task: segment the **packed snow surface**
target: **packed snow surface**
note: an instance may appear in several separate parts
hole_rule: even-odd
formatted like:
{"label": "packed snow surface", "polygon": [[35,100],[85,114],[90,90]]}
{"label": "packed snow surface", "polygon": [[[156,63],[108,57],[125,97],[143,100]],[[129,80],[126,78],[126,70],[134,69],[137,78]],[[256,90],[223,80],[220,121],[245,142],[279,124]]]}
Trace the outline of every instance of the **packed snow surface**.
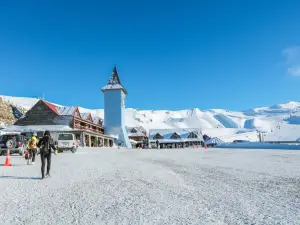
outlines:
{"label": "packed snow surface", "polygon": [[[1,224],[143,224],[271,224],[299,224],[300,218],[300,180],[299,176],[300,166],[300,151],[290,151],[218,149],[128,150],[85,148],[74,154],[70,153],[63,153],[56,156],[52,154],[52,177],[40,181],[40,160],[38,156],[36,165],[27,166],[24,159],[18,156],[12,156],[13,167],[0,167],[0,187],[1,195],[0,214]],[[3,162],[5,157],[0,157]]]}

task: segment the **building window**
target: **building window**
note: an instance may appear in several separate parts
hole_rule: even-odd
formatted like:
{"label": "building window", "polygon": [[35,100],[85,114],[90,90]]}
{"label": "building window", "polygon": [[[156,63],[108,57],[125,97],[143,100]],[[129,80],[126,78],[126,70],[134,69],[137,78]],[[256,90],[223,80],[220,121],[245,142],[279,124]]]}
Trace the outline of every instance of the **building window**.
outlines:
{"label": "building window", "polygon": [[152,138],[155,140],[159,139],[163,139],[163,136],[158,133]]}

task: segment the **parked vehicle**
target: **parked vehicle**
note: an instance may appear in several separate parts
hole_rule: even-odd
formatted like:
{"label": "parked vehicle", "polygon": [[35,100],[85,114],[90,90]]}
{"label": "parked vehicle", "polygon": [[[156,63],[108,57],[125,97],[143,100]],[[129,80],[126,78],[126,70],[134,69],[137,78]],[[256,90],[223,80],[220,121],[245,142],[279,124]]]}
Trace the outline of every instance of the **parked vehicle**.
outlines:
{"label": "parked vehicle", "polygon": [[21,156],[23,156],[25,151],[26,151],[26,141],[21,134],[5,134],[1,136],[0,137],[0,155],[6,155],[6,154],[8,150],[8,146],[10,145],[10,154],[18,154]]}
{"label": "parked vehicle", "polygon": [[59,152],[64,152],[62,151],[71,150],[74,154],[79,146],[78,140],[77,142],[75,135],[71,133],[60,133],[58,134],[57,147]]}

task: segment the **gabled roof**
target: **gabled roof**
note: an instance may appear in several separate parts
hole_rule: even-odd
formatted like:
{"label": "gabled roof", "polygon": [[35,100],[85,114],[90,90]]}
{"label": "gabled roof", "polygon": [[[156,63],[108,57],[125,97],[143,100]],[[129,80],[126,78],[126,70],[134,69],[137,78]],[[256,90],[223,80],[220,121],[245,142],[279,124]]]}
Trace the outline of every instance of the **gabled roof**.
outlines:
{"label": "gabled roof", "polygon": [[93,122],[94,121],[90,112],[86,112],[88,113],[82,113],[81,115],[82,119],[87,120],[91,122]]}
{"label": "gabled roof", "polygon": [[72,106],[70,107],[57,107],[58,111],[60,114],[61,115],[73,115],[73,114],[77,107]]}
{"label": "gabled roof", "polygon": [[81,114],[79,110],[79,107],[77,106],[74,111],[73,114],[73,116],[81,118]]}
{"label": "gabled roof", "polygon": [[122,86],[120,79],[120,78],[117,71],[116,66],[113,69],[113,71],[111,76],[108,82],[108,84],[101,89],[103,92],[109,90],[124,90],[122,91],[126,94],[128,93],[126,89]]}
{"label": "gabled roof", "polygon": [[176,132],[174,132],[170,137],[170,139],[179,139],[182,137]]}
{"label": "gabled roof", "polygon": [[196,134],[197,134],[198,138],[202,139],[202,136],[200,132],[201,132],[199,128],[178,128],[174,129],[155,129],[149,130],[149,137],[150,141],[152,139],[153,141],[153,137],[158,133],[163,136],[164,139],[170,139],[171,136],[175,133],[177,133],[182,139],[186,139],[189,135],[189,134],[193,132]]}
{"label": "gabled roof", "polygon": [[41,101],[45,104],[54,112],[58,115],[60,115],[59,110],[58,112],[57,106],[49,102],[42,100]]}
{"label": "gabled roof", "polygon": [[131,131],[131,133],[137,133],[139,131],[135,128],[133,128],[129,131]]}
{"label": "gabled roof", "polygon": [[86,120],[87,120],[93,123],[94,120],[93,119],[91,113],[88,113]]}
{"label": "gabled roof", "polygon": [[[163,135],[159,134],[161,133],[156,133],[156,134],[152,136],[152,139],[155,139],[153,138],[157,139],[163,139],[164,138]],[[158,137],[159,137],[160,138],[158,138]]]}
{"label": "gabled roof", "polygon": [[84,113],[80,113],[79,108],[80,107],[76,107],[72,106],[68,107],[58,106],[48,102],[44,100],[39,100],[41,101],[46,105],[54,112],[58,115],[61,116],[75,116],[75,113],[78,112],[81,119],[82,118],[83,120],[87,120],[95,124],[102,124],[101,121],[103,121],[100,117],[96,117],[96,120],[93,118],[90,112]]}
{"label": "gabled roof", "polygon": [[[129,137],[139,137],[146,136],[146,132],[144,128],[142,127],[126,127],[127,133]],[[134,132],[135,131],[137,132]]]}
{"label": "gabled roof", "polygon": [[217,145],[225,143],[225,142],[217,137],[215,137],[210,139],[206,141],[205,140],[205,144],[208,144],[206,145],[211,144],[217,144]]}

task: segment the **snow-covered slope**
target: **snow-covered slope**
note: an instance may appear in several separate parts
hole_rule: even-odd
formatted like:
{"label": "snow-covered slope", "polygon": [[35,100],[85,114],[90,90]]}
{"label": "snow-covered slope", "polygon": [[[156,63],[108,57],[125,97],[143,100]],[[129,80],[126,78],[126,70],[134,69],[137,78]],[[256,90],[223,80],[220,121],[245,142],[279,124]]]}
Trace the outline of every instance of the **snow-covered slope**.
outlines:
{"label": "snow-covered slope", "polygon": [[10,96],[1,96],[0,94],[0,98],[5,101],[9,103],[23,108],[27,110],[28,110],[35,104],[40,100],[36,98],[14,97]]}
{"label": "snow-covered slope", "polygon": [[[287,102],[289,103],[275,105],[270,107],[264,107],[247,110],[240,112],[235,112],[221,109],[201,110],[197,108],[176,111],[160,110],[140,110],[130,108],[126,109],[126,120],[127,126],[133,127],[136,126],[143,126],[146,130],[153,129],[180,128],[200,128],[206,133],[211,136],[227,137],[231,135],[235,135],[241,136],[240,134],[248,133],[248,136],[243,136],[246,139],[254,141],[257,140],[257,135],[253,135],[253,131],[261,131],[266,132],[266,140],[294,140],[300,138],[300,109],[300,102]],[[4,100],[28,110],[40,99],[34,98],[0,96]],[[104,117],[104,113],[103,109],[92,110],[83,108],[79,108],[81,112],[90,112],[95,116]]]}

